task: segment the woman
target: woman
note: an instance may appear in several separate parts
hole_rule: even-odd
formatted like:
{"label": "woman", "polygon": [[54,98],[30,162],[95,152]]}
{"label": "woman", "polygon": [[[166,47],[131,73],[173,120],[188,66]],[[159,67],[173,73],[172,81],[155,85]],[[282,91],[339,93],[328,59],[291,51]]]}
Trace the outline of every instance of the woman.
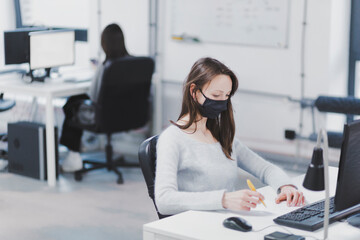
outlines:
{"label": "woman", "polygon": [[99,92],[105,63],[110,60],[127,56],[129,55],[126,49],[123,32],[117,24],[109,24],[103,31],[101,37],[101,44],[106,56],[105,60],[98,68],[91,84],[89,95],[81,95],[70,97],[69,99],[63,108],[65,115],[60,143],[68,147],[69,152],[62,164],[62,170],[66,172],[73,172],[82,169],[82,161],[80,153],[81,138],[83,133],[83,130],[81,126],[90,127],[95,124],[95,118],[93,104],[97,102]]}
{"label": "woman", "polygon": [[303,205],[305,200],[302,193],[298,191],[296,187],[290,184],[290,179],[281,169],[264,160],[245,146],[239,140],[234,139],[235,131],[231,98],[238,88],[238,81],[234,73],[222,63],[212,58],[201,58],[194,64],[188,76],[184,87],[182,109],[178,121],[168,128],[160,135],[157,146],[157,163],[155,185],[155,199],[159,212],[165,215],[174,214],[188,210],[216,210],[220,209],[241,210],[249,210],[256,207],[264,197],[260,193],[248,190],[235,190],[235,183],[239,180],[237,167],[244,169],[278,191],[276,202],[287,201],[288,206],[296,206]]}

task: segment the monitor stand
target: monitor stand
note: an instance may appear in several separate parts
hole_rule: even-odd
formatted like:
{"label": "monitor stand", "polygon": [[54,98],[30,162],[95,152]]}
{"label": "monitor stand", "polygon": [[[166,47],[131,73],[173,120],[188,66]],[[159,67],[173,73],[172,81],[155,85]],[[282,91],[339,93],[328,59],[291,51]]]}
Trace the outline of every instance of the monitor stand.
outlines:
{"label": "monitor stand", "polygon": [[51,68],[45,68],[45,74],[41,76],[34,76],[34,74],[33,74],[35,70],[30,70],[29,74],[31,78],[31,82],[36,81],[40,82],[44,82],[46,80],[44,79],[50,77],[50,72]]}

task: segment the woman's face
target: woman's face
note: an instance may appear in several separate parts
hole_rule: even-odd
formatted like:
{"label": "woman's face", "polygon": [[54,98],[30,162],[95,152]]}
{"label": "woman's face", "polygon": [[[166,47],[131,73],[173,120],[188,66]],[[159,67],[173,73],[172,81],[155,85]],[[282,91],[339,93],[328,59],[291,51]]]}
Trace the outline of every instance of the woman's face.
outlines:
{"label": "woman's face", "polygon": [[[229,98],[232,88],[232,82],[231,78],[227,75],[222,74],[214,77],[211,81],[204,85],[202,89],[203,94],[208,98],[212,99],[213,100],[226,100]],[[201,91],[197,91],[196,96],[197,100],[199,104],[203,104],[206,99],[205,98],[200,92]]]}

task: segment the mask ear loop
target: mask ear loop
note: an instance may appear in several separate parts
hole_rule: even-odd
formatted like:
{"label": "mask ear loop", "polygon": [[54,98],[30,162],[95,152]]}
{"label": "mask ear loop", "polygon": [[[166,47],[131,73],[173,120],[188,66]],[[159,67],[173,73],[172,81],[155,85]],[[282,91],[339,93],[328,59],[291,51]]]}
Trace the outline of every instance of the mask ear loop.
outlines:
{"label": "mask ear loop", "polygon": [[199,90],[206,100],[207,99],[209,98],[207,97],[206,97],[200,88],[199,89]]}

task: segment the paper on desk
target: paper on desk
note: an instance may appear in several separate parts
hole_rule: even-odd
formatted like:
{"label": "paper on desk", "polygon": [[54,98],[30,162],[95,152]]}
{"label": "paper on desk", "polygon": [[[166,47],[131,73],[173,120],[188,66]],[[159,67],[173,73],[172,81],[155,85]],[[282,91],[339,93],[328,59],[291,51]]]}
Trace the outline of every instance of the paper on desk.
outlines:
{"label": "paper on desk", "polygon": [[277,195],[274,189],[268,186],[267,187],[261,188],[256,191],[260,192],[265,198],[264,201],[267,206],[266,209],[263,204],[259,204],[254,208],[249,211],[230,211],[237,214],[245,216],[269,216],[273,215],[275,217],[274,218],[278,216],[294,210],[300,207],[288,207],[286,201],[284,201],[278,204],[276,204],[275,200],[277,196]]}

